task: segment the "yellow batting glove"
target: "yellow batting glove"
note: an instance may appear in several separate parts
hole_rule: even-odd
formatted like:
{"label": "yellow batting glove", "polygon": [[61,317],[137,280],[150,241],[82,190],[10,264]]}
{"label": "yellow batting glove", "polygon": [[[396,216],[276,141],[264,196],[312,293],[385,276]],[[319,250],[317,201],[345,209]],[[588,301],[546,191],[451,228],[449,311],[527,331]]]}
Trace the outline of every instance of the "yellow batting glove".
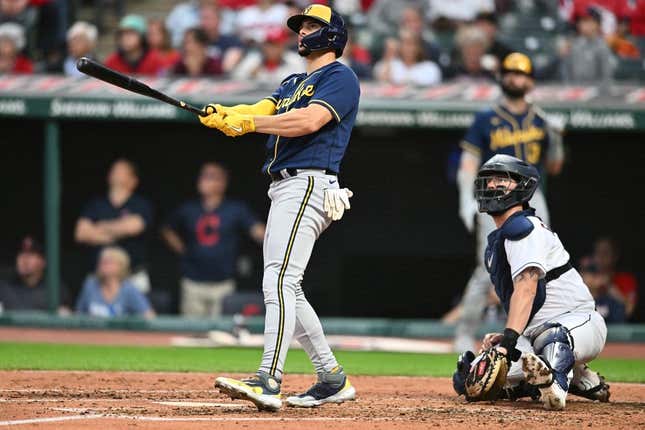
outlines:
{"label": "yellow batting glove", "polygon": [[209,104],[203,109],[209,116],[197,116],[202,124],[208,127],[222,130],[224,117],[223,116],[216,107],[215,105]]}
{"label": "yellow batting glove", "polygon": [[240,136],[255,131],[255,125],[253,116],[249,115],[241,115],[231,111],[223,120],[223,125],[220,129],[225,135],[232,137]]}

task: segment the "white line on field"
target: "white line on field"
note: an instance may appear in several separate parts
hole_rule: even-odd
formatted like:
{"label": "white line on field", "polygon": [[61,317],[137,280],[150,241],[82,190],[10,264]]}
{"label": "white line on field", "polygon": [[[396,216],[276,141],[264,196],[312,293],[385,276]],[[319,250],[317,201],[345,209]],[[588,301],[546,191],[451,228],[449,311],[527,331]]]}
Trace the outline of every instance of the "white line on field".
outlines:
{"label": "white line on field", "polygon": [[0,426],[22,425],[27,424],[49,423],[54,422],[59,422],[77,420],[91,419],[102,418],[104,415],[73,415],[71,416],[67,416],[53,417],[43,418],[25,419],[4,421],[0,421]]}
{"label": "white line on field", "polygon": [[261,422],[300,422],[305,421],[309,422],[328,421],[380,421],[390,419],[388,418],[366,418],[334,417],[282,417],[278,416],[272,417],[172,417],[146,416],[140,416],[109,414],[87,414],[85,415],[76,415],[55,417],[41,418],[0,421],[0,426],[6,426],[32,424],[47,423],[100,418],[141,421],[160,422]]}
{"label": "white line on field", "polygon": [[251,408],[251,405],[239,404],[225,403],[203,402],[181,401],[153,401],[152,403],[168,406],[189,407],[215,407],[233,409],[238,409]]}

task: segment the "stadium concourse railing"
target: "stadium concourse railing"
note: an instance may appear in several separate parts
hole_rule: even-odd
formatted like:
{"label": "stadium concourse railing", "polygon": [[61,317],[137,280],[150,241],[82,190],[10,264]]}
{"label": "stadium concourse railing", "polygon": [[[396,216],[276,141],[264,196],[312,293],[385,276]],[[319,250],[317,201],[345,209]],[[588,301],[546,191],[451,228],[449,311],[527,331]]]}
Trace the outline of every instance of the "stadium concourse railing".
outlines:
{"label": "stadium concourse railing", "polygon": [[[0,79],[0,120],[12,120],[37,119],[45,122],[44,177],[45,237],[48,262],[47,280],[50,310],[54,312],[58,306],[58,283],[60,278],[59,233],[60,215],[61,173],[59,122],[73,120],[196,122],[194,115],[169,105],[134,94],[94,79],[65,77],[57,75],[2,75]],[[500,95],[498,86],[491,83],[458,82],[427,88],[415,88],[407,86],[393,86],[367,82],[361,84],[362,97],[357,122],[357,127],[377,127],[443,129],[463,129],[471,123],[475,111],[496,101]],[[613,87],[609,94],[603,94],[595,86],[575,86],[541,85],[531,94],[532,99],[545,110],[554,126],[564,129],[605,132],[610,131],[629,131],[639,133],[645,131],[645,88],[638,85],[618,85]],[[227,81],[208,79],[191,79],[150,78],[143,80],[150,86],[182,100],[198,106],[214,101],[224,104],[248,103],[263,98],[274,90],[252,82]]]}
{"label": "stadium concourse railing", "polygon": [[[216,319],[188,319],[176,316],[160,316],[153,320],[145,320],[137,318],[95,318],[75,315],[71,316],[59,316],[44,312],[6,312],[0,315],[0,327],[29,327],[84,330],[118,330],[193,333],[203,333],[213,330],[232,331],[237,324],[233,317],[223,317]],[[321,318],[326,334],[334,335],[379,336],[414,338],[453,339],[455,327],[433,320],[409,319],[365,318]],[[640,343],[645,342],[645,324],[615,324],[608,326],[607,342],[627,342]],[[248,317],[242,324],[252,333],[263,333],[264,321],[263,317]],[[503,326],[496,324],[482,324],[478,330],[478,335],[482,336],[486,333],[503,331]]]}

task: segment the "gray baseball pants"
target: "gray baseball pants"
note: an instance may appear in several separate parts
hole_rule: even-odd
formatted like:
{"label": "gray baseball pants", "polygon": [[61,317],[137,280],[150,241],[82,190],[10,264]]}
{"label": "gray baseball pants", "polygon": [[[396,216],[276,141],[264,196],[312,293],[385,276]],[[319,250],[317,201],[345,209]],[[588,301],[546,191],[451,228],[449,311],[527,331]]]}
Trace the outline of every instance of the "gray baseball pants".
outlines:
{"label": "gray baseball pants", "polygon": [[326,340],[318,316],[307,300],[301,287],[302,280],[316,241],[320,235],[332,222],[323,211],[324,189],[339,188],[337,177],[317,170],[302,170],[297,175],[271,183],[268,193],[271,203],[264,242],[264,267],[263,290],[266,309],[264,339],[264,350],[260,370],[269,373],[279,380],[282,378],[284,364],[289,346],[294,335],[303,347],[312,362],[317,373],[329,372],[339,365]]}

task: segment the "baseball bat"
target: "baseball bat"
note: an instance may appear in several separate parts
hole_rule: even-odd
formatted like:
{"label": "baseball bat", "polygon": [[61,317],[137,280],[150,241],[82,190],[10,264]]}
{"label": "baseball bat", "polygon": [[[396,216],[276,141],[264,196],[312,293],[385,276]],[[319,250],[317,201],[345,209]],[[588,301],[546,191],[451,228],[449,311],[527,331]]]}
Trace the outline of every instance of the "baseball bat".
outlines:
{"label": "baseball bat", "polygon": [[209,115],[203,110],[182,101],[178,100],[152,88],[138,80],[120,73],[107,67],[100,63],[86,57],[81,57],[77,62],[76,66],[78,70],[85,74],[132,92],[159,100],[201,116]]}

